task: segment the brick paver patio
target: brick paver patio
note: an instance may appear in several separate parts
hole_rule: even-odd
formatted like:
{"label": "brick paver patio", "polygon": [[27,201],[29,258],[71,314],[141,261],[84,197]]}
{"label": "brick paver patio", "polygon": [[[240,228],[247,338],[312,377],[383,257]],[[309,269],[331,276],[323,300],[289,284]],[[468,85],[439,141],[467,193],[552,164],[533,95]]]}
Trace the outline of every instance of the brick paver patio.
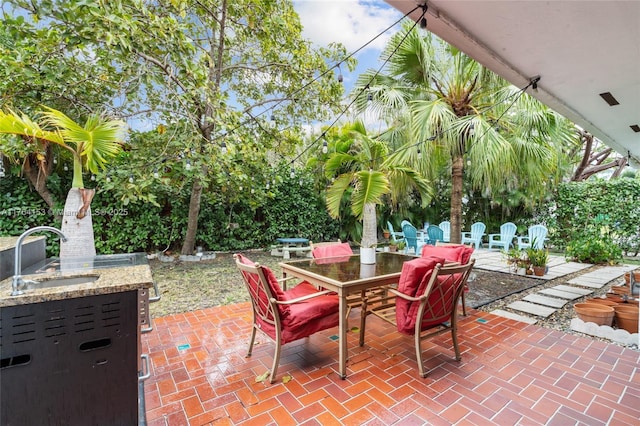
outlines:
{"label": "brick paver patio", "polygon": [[[600,341],[547,329],[474,310],[460,321],[459,334],[463,361],[455,362],[449,334],[442,335],[425,343],[428,378],[418,378],[412,338],[397,333],[393,327],[374,317],[367,321],[367,339],[364,348],[357,345],[357,332],[349,337],[348,378],[341,381],[336,373],[338,349],[332,329],[285,346],[277,383],[256,382],[256,378],[268,370],[272,361],[273,345],[260,335],[252,357],[245,358],[250,329],[251,310],[248,302],[155,319],[155,331],[143,336],[143,351],[151,354],[152,374],[145,384],[147,421],[150,426],[239,424],[246,425],[358,425],[423,424],[446,425],[562,425],[637,424],[640,417],[640,352]],[[351,313],[351,324],[358,324],[359,310]],[[291,376],[291,381],[283,383],[284,376]]]}

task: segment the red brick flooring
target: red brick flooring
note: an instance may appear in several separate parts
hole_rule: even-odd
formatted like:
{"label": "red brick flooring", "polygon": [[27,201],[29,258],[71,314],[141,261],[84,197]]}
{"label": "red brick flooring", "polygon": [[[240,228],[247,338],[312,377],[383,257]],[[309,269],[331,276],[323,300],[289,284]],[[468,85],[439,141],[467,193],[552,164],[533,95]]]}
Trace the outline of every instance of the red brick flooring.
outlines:
{"label": "red brick flooring", "polygon": [[[424,343],[428,378],[418,378],[412,338],[395,332],[393,327],[374,317],[367,319],[367,342],[362,348],[357,345],[357,332],[349,336],[348,378],[342,381],[336,374],[338,348],[336,340],[337,328],[285,345],[276,383],[256,382],[256,378],[270,369],[274,345],[259,334],[252,358],[245,358],[250,328],[250,304],[244,303],[154,319],[154,332],[143,335],[143,351],[151,354],[152,374],[145,384],[147,419],[149,426],[212,425],[364,425],[540,425],[638,425],[640,417],[640,352],[475,311],[460,321],[458,333],[463,361],[454,361],[450,334],[444,334]],[[359,311],[351,313],[351,324],[356,325]],[[284,376],[292,376],[291,382],[283,383]]]}

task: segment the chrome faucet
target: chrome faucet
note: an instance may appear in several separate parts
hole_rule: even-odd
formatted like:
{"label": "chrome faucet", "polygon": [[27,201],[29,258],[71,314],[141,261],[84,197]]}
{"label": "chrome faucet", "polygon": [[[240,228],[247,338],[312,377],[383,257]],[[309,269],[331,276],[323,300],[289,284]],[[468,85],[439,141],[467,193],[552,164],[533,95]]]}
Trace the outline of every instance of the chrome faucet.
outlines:
{"label": "chrome faucet", "polygon": [[22,290],[20,290],[24,282],[21,273],[22,269],[21,265],[22,259],[22,247],[24,239],[31,234],[43,231],[49,231],[58,234],[63,242],[67,242],[67,237],[62,232],[56,228],[48,226],[40,226],[29,229],[20,235],[16,243],[15,248],[14,274],[12,284],[12,296],[23,294]]}

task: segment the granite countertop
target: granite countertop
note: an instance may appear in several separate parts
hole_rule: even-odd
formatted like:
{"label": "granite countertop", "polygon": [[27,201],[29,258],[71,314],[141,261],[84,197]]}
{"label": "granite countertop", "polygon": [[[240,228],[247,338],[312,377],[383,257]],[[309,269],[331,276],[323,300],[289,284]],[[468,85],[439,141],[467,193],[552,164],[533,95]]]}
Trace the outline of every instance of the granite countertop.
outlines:
{"label": "granite countertop", "polygon": [[146,265],[133,265],[101,269],[97,268],[91,268],[66,272],[51,272],[23,275],[23,280],[35,280],[40,281],[52,278],[88,276],[100,276],[97,280],[85,283],[28,290],[24,290],[24,294],[16,296],[11,296],[12,288],[12,276],[0,282],[0,307],[4,307],[74,298],[122,292],[153,287],[153,281],[150,267]]}
{"label": "granite countertop", "polygon": [[[17,236],[10,236],[6,237],[0,237],[0,251],[3,251],[15,248],[16,243],[19,237]],[[40,239],[45,239],[46,237],[42,235],[38,236],[31,235],[26,237],[25,242],[28,242]]]}

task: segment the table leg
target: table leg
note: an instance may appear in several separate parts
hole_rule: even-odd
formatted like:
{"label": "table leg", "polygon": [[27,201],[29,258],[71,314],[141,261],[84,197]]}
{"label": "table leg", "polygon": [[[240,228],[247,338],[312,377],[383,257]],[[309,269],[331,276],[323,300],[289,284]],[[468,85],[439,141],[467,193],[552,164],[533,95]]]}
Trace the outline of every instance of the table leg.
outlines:
{"label": "table leg", "polygon": [[290,254],[289,249],[288,251],[289,246],[285,244],[284,246],[283,244],[283,259],[290,259]]}
{"label": "table leg", "polygon": [[346,291],[344,294],[341,289],[339,296],[340,296],[339,303],[339,375],[342,380],[346,379],[346,370],[347,348],[347,328],[348,324],[347,315],[347,308]]}

